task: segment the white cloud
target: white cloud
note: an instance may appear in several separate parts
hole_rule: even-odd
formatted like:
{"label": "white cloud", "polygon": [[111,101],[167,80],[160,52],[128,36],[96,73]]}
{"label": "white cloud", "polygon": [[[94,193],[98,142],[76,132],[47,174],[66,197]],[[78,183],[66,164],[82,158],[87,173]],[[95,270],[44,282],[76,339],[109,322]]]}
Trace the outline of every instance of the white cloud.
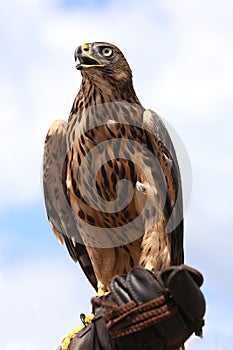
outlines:
{"label": "white cloud", "polygon": [[90,313],[91,307],[89,301],[94,294],[94,290],[90,287],[78,270],[77,266],[69,261],[67,264],[54,257],[54,260],[40,261],[33,261],[22,263],[4,269],[3,287],[0,291],[0,350],[19,350],[56,349],[66,334],[73,329],[82,324],[78,315],[82,312]]}
{"label": "white cloud", "polygon": [[[3,60],[5,71],[0,87],[2,92],[1,119],[2,139],[4,147],[0,159],[4,169],[1,182],[2,208],[11,205],[13,201],[16,205],[37,199],[40,188],[39,179],[44,137],[51,122],[55,119],[67,117],[80,82],[79,73],[74,70],[73,53],[75,46],[84,41],[105,40],[116,42],[125,52],[134,69],[135,83],[139,95],[146,106],[156,109],[182,131],[185,136],[193,132],[189,125],[199,127],[196,122],[201,123],[201,129],[207,131],[210,123],[218,118],[218,110],[232,108],[231,100],[233,68],[232,70],[233,51],[228,32],[222,30],[222,24],[226,25],[230,5],[226,1],[225,12],[219,0],[214,2],[213,9],[220,9],[227,17],[220,16],[216,11],[207,12],[206,3],[190,1],[188,6],[184,1],[149,3],[143,8],[139,2],[134,2],[134,15],[130,17],[132,3],[124,4],[124,12],[119,2],[94,11],[82,9],[64,12],[55,7],[55,2],[35,1],[28,6],[22,1],[17,5],[11,0],[15,26],[9,26],[7,17],[3,13],[11,11],[9,6],[2,5],[3,32],[8,34],[8,40],[3,41],[5,46]],[[208,134],[206,142],[212,142]],[[195,145],[195,140],[192,140],[191,148]],[[5,52],[9,52],[9,58]]]}
{"label": "white cloud", "polygon": [[0,348],[0,350],[31,350],[33,349],[25,344],[19,345],[20,344],[15,344],[9,347]]}

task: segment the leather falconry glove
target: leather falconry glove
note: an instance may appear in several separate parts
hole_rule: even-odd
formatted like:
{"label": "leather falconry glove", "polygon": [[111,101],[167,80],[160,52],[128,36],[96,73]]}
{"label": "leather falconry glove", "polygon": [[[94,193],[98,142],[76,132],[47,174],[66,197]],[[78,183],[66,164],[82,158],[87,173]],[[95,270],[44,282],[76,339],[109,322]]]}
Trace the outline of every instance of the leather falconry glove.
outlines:
{"label": "leather falconry glove", "polygon": [[97,297],[92,299],[95,315],[91,323],[77,334],[72,340],[68,350],[164,350],[175,350],[184,349],[184,342],[194,333],[198,336],[202,336],[202,328],[204,324],[203,317],[205,313],[205,300],[200,288],[203,282],[203,278],[199,271],[185,265],[173,266],[161,272],[153,272],[140,267],[135,267],[126,275],[118,275],[111,281],[111,292],[108,296]]}

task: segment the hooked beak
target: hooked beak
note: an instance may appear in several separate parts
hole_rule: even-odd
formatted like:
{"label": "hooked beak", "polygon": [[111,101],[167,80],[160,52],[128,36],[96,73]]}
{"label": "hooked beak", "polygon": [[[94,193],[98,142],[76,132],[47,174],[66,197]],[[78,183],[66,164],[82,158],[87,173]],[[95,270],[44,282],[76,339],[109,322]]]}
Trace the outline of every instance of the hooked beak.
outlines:
{"label": "hooked beak", "polygon": [[75,56],[76,69],[80,70],[89,68],[93,67],[102,66],[102,64],[100,61],[89,54],[89,48],[88,44],[84,44],[82,45],[77,47],[75,51],[74,58]]}

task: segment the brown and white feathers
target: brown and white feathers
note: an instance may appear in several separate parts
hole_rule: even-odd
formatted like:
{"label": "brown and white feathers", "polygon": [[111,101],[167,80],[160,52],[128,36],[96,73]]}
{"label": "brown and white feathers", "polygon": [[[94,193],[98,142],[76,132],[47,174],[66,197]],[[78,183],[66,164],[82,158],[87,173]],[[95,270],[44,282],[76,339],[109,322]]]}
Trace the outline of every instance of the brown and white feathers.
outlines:
{"label": "brown and white feathers", "polygon": [[45,202],[48,218],[54,233],[60,241],[65,243],[72,258],[79,262],[89,280],[95,288],[100,287],[104,290],[108,290],[112,278],[117,274],[127,273],[132,267],[139,264],[148,268],[163,269],[170,265],[183,263],[183,218],[181,181],[178,163],[171,139],[162,121],[156,113],[146,109],[140,104],[133,87],[131,70],[121,51],[112,44],[97,42],[96,43],[84,44],[76,49],[75,56],[77,63],[76,68],[81,71],[82,81],[80,89],[74,101],[68,121],[57,121],[52,124],[45,141],[43,178]]}

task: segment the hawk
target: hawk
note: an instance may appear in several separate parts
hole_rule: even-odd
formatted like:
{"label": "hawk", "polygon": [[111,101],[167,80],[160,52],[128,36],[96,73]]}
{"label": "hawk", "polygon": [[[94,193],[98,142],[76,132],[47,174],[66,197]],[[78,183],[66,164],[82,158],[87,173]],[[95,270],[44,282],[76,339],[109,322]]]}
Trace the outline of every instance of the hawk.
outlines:
{"label": "hawk", "polygon": [[122,52],[114,45],[102,41],[80,45],[75,51],[76,69],[81,72],[82,78],[80,89],[74,101],[68,121],[58,120],[51,125],[45,140],[43,163],[43,178],[44,198],[48,219],[53,231],[60,242],[65,244],[69,253],[75,262],[79,262],[85,274],[95,289],[104,292],[109,290],[111,280],[115,275],[129,272],[134,266],[139,265],[151,269],[162,270],[169,266],[183,263],[183,219],[181,177],[174,147],[168,132],[161,118],[154,112],[145,108],[141,105],[133,87],[131,70]]}

